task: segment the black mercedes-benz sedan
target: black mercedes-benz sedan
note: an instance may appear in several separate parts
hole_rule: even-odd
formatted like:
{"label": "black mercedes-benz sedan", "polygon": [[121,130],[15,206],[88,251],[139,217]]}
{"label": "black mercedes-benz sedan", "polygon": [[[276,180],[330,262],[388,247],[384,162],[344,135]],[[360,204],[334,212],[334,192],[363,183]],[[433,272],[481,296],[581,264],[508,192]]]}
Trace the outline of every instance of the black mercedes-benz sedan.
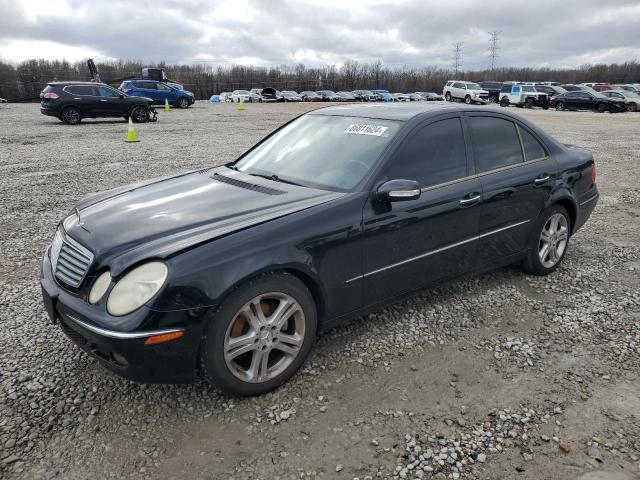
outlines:
{"label": "black mercedes-benz sedan", "polygon": [[280,386],[300,368],[313,346],[318,332],[377,309],[437,282],[518,262],[527,273],[546,276],[559,266],[576,231],[586,222],[598,199],[594,160],[590,151],[560,143],[520,116],[486,107],[415,102],[401,105],[357,104],[313,110],[283,125],[232,163],[145,182],[90,195],[81,200],[60,223],[43,261],[41,285],[48,316],[80,347],[117,374],[142,382],[184,382],[200,376],[227,393],[256,396]]}

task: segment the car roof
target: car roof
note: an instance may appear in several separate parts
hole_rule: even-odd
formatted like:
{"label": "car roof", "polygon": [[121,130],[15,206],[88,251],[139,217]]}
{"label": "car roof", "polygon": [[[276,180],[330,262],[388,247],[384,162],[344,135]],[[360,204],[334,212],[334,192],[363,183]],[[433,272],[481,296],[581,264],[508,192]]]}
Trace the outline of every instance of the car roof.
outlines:
{"label": "car roof", "polygon": [[[468,109],[450,102],[410,102],[412,103],[386,105],[382,104],[353,104],[341,106],[331,106],[318,109],[308,113],[312,115],[327,115],[370,118],[393,120],[407,121],[416,116],[426,114],[437,114],[449,111],[459,111],[464,109]],[[495,112],[495,109],[485,109],[479,107],[474,107],[474,111],[479,110],[483,110]]]}
{"label": "car roof", "polygon": [[98,85],[103,86],[110,86],[104,83],[85,81],[54,81],[52,82],[48,82],[48,85],[86,85],[94,86]]}

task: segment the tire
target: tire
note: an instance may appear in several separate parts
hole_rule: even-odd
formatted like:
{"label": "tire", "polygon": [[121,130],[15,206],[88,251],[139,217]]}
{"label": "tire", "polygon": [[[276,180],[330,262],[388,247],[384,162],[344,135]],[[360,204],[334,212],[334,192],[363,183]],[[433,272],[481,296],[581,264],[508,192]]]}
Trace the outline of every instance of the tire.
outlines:
{"label": "tire", "polygon": [[490,95],[488,99],[489,101],[489,103],[498,103],[498,96],[494,95]]}
{"label": "tire", "polygon": [[188,99],[184,97],[180,97],[177,101],[175,106],[181,109],[185,109],[189,107],[189,103]]}
{"label": "tire", "polygon": [[445,100],[449,102],[453,101],[452,100],[452,98],[450,92],[447,92],[445,95]]}
{"label": "tire", "polygon": [[524,107],[528,109],[532,108],[534,103],[533,99],[529,98],[528,98],[525,100]]}
{"label": "tire", "polygon": [[466,95],[464,101],[464,103],[468,105],[472,103],[471,97],[468,95]]}
{"label": "tire", "polygon": [[632,112],[636,112],[638,108],[638,106],[636,103],[632,102],[627,105],[627,111]]}
{"label": "tire", "polygon": [[[531,274],[542,276],[550,274],[558,268],[562,261],[569,246],[569,242],[571,235],[572,225],[567,211],[563,206],[556,204],[543,211],[538,218],[531,234],[527,256],[523,262],[522,266],[524,271]],[[548,232],[553,231],[552,225],[555,219],[558,220],[556,232],[551,235]],[[546,243],[543,239],[543,231],[547,232],[546,237],[550,243]],[[544,250],[545,244],[550,246],[546,252]]]}
{"label": "tire", "polygon": [[508,107],[510,103],[509,99],[507,97],[503,97],[500,101],[500,106],[503,107]]}
{"label": "tire", "polygon": [[[254,278],[234,290],[211,316],[202,345],[200,355],[201,372],[205,380],[225,393],[240,396],[254,396],[272,391],[284,383],[298,371],[308,356],[315,342],[317,329],[317,311],[313,297],[304,284],[294,275],[284,272],[271,272]],[[280,330],[268,323],[273,314],[286,301],[296,302],[292,308],[299,308],[281,317],[286,321]],[[238,337],[247,337],[239,347],[228,347],[229,342]],[[258,362],[263,356],[267,351],[267,368],[266,373]],[[256,312],[255,305],[259,305],[260,313],[250,318],[241,313],[244,309],[250,315]],[[281,340],[295,338],[297,344]],[[281,347],[296,353],[285,354]],[[265,308],[273,308],[266,318]],[[243,354],[237,354],[239,348],[243,348]],[[260,295],[263,299],[252,304]],[[260,368],[252,369],[255,362]],[[262,325],[259,329],[253,326]]]}
{"label": "tire", "polygon": [[565,106],[563,102],[558,102],[555,107],[557,111],[563,111],[565,110]]}
{"label": "tire", "polygon": [[138,105],[134,107],[131,111],[130,115],[134,123],[145,123],[149,121],[149,111],[146,107]]}
{"label": "tire", "polygon": [[605,112],[607,107],[606,106],[604,103],[598,103],[597,107],[597,111],[600,113],[604,113]]}
{"label": "tire", "polygon": [[81,111],[76,107],[66,107],[62,112],[60,116],[61,121],[69,125],[75,125],[79,124],[82,118]]}

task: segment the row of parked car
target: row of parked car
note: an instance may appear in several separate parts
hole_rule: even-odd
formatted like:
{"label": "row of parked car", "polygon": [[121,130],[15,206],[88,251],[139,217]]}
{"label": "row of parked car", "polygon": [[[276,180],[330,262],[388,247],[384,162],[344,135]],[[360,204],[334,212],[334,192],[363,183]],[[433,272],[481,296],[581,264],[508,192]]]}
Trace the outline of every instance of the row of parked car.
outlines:
{"label": "row of parked car", "polygon": [[640,107],[640,83],[611,85],[602,83],[562,84],[555,82],[496,82],[492,81],[480,82],[474,82],[451,80],[444,85],[443,95],[447,101],[463,101],[468,104],[475,103],[498,103],[504,107],[512,105],[528,108],[538,106],[544,109],[554,108],[558,110],[589,109],[601,112],[637,111]]}
{"label": "row of parked car", "polygon": [[368,102],[380,101],[387,102],[433,101],[438,100],[443,100],[442,96],[433,92],[391,93],[385,89],[342,91],[335,92],[331,90],[305,91],[297,92],[290,90],[279,91],[272,88],[255,88],[248,90],[236,90],[232,92],[223,92],[219,95],[211,96],[210,102],[234,102],[238,103],[245,102],[355,102],[359,101]]}

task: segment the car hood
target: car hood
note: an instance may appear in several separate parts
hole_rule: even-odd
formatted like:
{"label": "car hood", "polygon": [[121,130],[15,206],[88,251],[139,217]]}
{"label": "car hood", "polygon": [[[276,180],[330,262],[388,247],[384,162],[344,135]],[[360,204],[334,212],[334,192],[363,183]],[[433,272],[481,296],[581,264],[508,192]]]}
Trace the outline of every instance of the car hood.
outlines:
{"label": "car hood", "polygon": [[108,264],[114,276],[130,265],[146,258],[165,258],[180,251],[228,234],[339,198],[345,194],[297,186],[251,176],[223,167],[217,167],[159,179],[92,195],[80,201],[63,223],[65,231],[72,237],[94,253],[97,268]]}

